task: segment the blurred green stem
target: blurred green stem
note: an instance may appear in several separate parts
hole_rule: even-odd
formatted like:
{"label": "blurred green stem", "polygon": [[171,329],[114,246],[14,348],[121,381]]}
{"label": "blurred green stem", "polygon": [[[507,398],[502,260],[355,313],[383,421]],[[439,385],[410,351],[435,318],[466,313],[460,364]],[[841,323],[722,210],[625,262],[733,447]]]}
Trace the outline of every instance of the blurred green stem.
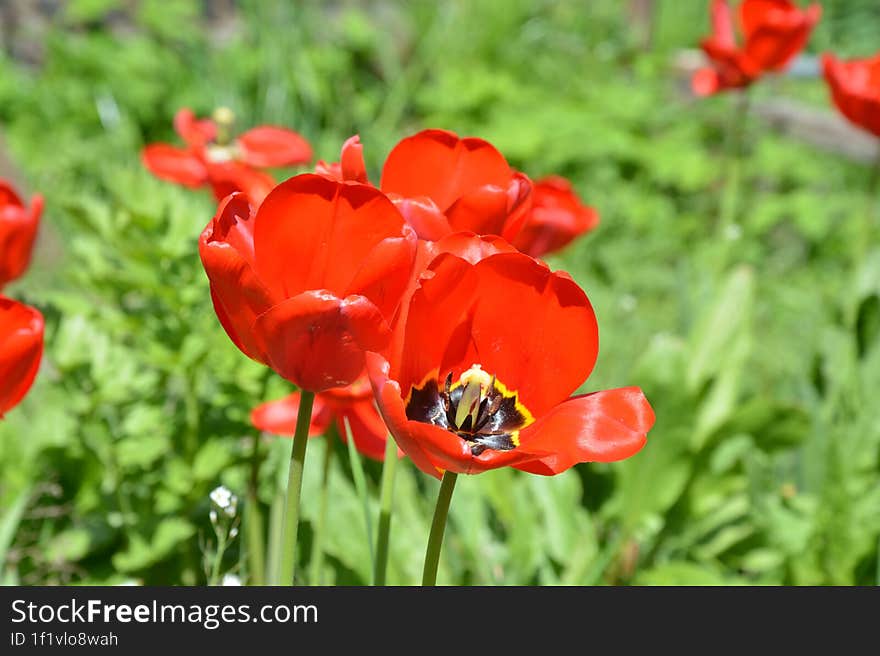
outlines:
{"label": "blurred green stem", "polygon": [[303,390],[300,393],[300,402],[289,467],[282,537],[281,562],[279,577],[272,584],[279,585],[293,585],[295,581],[296,559],[296,552],[303,470],[309,436],[308,435],[314,397],[314,393]]}
{"label": "blurred green stem", "polygon": [[277,484],[275,493],[270,510],[268,559],[266,574],[266,579],[271,583],[277,581],[279,577],[284,519],[284,512],[285,492],[280,484]]}
{"label": "blurred green stem", "polygon": [[223,558],[226,548],[226,540],[227,536],[225,531],[216,531],[218,542],[213,561],[211,574],[208,583],[209,586],[216,586],[219,584],[221,567]]}
{"label": "blurred green stem", "polygon": [[718,242],[721,246],[721,256],[719,260],[719,270],[724,270],[733,237],[732,233],[738,216],[742,186],[742,167],[747,123],[750,109],[750,96],[748,88],[738,92],[738,96],[733,105],[733,112],[727,127],[724,186],[719,210],[718,233]]}
{"label": "blurred green stem", "polygon": [[867,201],[863,219],[861,233],[857,242],[857,265],[861,266],[864,262],[869,249],[873,242],[874,232],[878,219],[878,191],[880,191],[880,140],[877,140],[877,150],[869,176],[867,188]]}
{"label": "blurred green stem", "polygon": [[325,452],[323,464],[322,483],[319,504],[319,511],[313,539],[312,555],[310,562],[310,585],[321,585],[321,576],[323,565],[323,546],[328,502],[329,484],[333,451],[333,442],[331,438],[332,433],[328,432],[324,437],[325,445]]}
{"label": "blurred green stem", "polygon": [[385,586],[386,578],[392,512],[393,508],[393,495],[395,475],[398,458],[397,451],[397,446],[392,436],[388,434],[386,444],[381,483],[380,500],[380,510],[377,537],[376,555],[373,584],[377,586]]}
{"label": "blurred green stem", "polygon": [[245,516],[248,546],[248,564],[249,580],[252,585],[265,585],[265,546],[263,517],[259,506],[258,489],[258,480],[261,461],[260,434],[258,430],[254,435],[251,459],[251,469],[249,482],[247,490],[247,502]]}
{"label": "blurred green stem", "polygon": [[436,504],[425,557],[422,586],[435,586],[440,554],[447,521],[448,512],[457,477],[456,473],[446,471],[443,476]]}
{"label": "blurred green stem", "polygon": [[343,420],[352,474],[357,492],[362,502],[367,542],[371,561],[371,569],[375,568],[375,556],[373,548],[372,526],[369,503],[369,499],[366,479],[360,455],[356,447],[348,419],[346,416]]}

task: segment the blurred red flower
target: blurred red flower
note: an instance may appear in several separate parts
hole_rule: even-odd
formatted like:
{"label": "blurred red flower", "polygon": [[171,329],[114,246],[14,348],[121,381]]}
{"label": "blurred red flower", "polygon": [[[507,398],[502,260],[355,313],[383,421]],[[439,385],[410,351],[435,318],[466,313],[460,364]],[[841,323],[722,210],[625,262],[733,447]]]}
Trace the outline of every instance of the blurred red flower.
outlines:
{"label": "blurred red flower", "polygon": [[388,349],[367,354],[367,366],[380,411],[400,447],[425,472],[439,477],[443,470],[471,474],[507,465],[543,475],[557,474],[582,461],[617,461],[641,450],[654,420],[653,411],[639,388],[616,389],[568,398],[591,373],[598,353],[598,328],[588,297],[566,273],[553,273],[544,265],[501,241],[456,235],[443,243],[443,252],[432,261],[394,327],[396,334]]}
{"label": "blurred red flower", "polygon": [[43,318],[38,310],[0,295],[0,418],[20,402],[30,388],[37,374],[42,355],[44,326]]}
{"label": "blurred red flower", "polygon": [[[355,446],[361,454],[375,460],[384,461],[388,430],[376,409],[371,386],[366,376],[362,376],[348,387],[330,389],[316,395],[313,404],[309,435],[314,436],[325,434],[331,422],[335,422],[339,437],[346,439],[344,420],[348,420]],[[282,399],[261,404],[250,413],[251,421],[257,429],[273,434],[292,436],[295,432],[301,394],[295,392]],[[398,450],[398,456],[402,456],[402,451]]]}
{"label": "blurred red flower", "polygon": [[174,128],[185,144],[183,148],[164,143],[150,144],[142,150],[142,159],[146,167],[156,176],[192,188],[211,186],[218,201],[235,191],[245,192],[258,205],[275,185],[274,179],[268,174],[257,169],[303,164],[311,160],[312,148],[300,134],[288,129],[274,126],[258,126],[234,137],[227,133],[232,123],[231,112],[218,111],[221,122],[207,119],[197,119],[191,110],[185,108],[178,111],[174,119]]}
{"label": "blurred red flower", "polygon": [[844,116],[854,124],[880,137],[880,53],[870,58],[844,61],[837,59],[833,54],[827,53],[822,56],[823,73],[831,91],[833,102]]}
{"label": "blurred red flower", "polygon": [[336,182],[314,174],[298,175],[275,187],[256,211],[240,193],[226,198],[200,237],[200,255],[210,283],[216,314],[232,340],[247,356],[266,364],[302,389],[317,392],[352,384],[364,369],[364,351],[384,348],[390,336],[389,324],[410,281],[417,239],[393,204],[379,191],[367,185]]}
{"label": "blurred red flower", "polygon": [[744,39],[742,47],[737,44],[731,7],[727,0],[712,0],[710,8],[713,28],[712,35],[701,42],[701,47],[711,61],[711,65],[696,72],[692,81],[692,88],[697,95],[706,96],[728,89],[746,87],[767,72],[783,70],[804,47],[813,28],[821,16],[821,6],[815,3],[803,10],[790,0],[743,0],[739,6],[739,22]]}
{"label": "blurred red flower", "polygon": [[599,216],[595,209],[583,205],[575,193],[570,182],[564,178],[557,176],[548,176],[534,183],[532,195],[532,206],[523,228],[513,240],[513,245],[519,250],[535,258],[562,249],[577,237],[595,228],[599,223]]}
{"label": "blurred red flower", "polygon": [[10,183],[0,177],[0,289],[23,274],[29,264],[38,229],[43,206],[43,199],[41,195],[36,195],[31,199],[30,208],[26,207]]}

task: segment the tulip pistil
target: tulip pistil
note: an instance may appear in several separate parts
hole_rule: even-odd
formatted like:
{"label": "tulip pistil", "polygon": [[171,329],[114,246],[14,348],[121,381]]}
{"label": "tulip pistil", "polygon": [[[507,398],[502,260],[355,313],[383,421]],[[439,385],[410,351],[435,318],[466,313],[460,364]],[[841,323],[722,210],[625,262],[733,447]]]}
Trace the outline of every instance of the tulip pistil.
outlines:
{"label": "tulip pistil", "polygon": [[441,389],[436,377],[429,377],[423,385],[412,389],[407,404],[407,418],[443,427],[469,443],[472,455],[477,456],[489,449],[504,451],[516,448],[519,444],[519,430],[533,421],[531,414],[518,400],[515,392],[510,392],[494,375],[490,375],[478,365],[474,365],[454,381],[450,370]]}

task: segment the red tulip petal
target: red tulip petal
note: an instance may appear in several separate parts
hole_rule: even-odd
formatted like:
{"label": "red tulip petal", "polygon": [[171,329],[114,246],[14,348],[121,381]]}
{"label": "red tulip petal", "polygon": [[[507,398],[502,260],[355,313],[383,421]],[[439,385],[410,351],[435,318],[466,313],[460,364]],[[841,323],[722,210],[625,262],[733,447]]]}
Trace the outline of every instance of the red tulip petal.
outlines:
{"label": "red tulip petal", "polygon": [[[281,399],[264,403],[253,409],[250,415],[251,423],[259,430],[276,435],[291,436],[295,434],[301,396],[299,392],[295,392]],[[324,434],[332,418],[332,411],[321,395],[316,395],[313,402],[309,433],[310,437]]]}
{"label": "red tulip petal", "polygon": [[209,119],[198,120],[189,108],[182,108],[176,114],[174,118],[174,129],[187,145],[198,147],[203,146],[216,139],[217,129],[215,122]]}
{"label": "red tulip petal", "polygon": [[408,225],[414,229],[419,239],[426,240],[437,240],[453,231],[445,214],[440,211],[431,199],[426,197],[414,198],[406,198],[390,193],[389,196],[406,221]]}
{"label": "red tulip petal", "polygon": [[782,0],[745,0],[741,6],[741,16],[746,37],[745,52],[748,58],[755,62],[764,70],[782,70],[804,47],[814,26],[820,18],[822,8],[818,5],[814,5],[803,11],[792,3]]}
{"label": "red tulip petal", "polygon": [[37,374],[43,350],[43,339],[44,325],[42,315],[35,309],[7,298],[0,296],[0,418],[20,402],[29,390]]}
{"label": "red tulip petal", "polygon": [[239,192],[246,194],[252,204],[258,207],[269,193],[275,186],[275,182],[271,175],[234,160],[219,162],[209,162],[207,166],[208,176],[215,198],[219,201],[232,193]]}
{"label": "red tulip petal", "polygon": [[635,386],[598,392],[569,399],[552,410],[520,433],[521,449],[525,451],[553,452],[537,460],[513,466],[528,472],[546,475],[558,474],[581,462],[611,462],[627,458],[638,452],[646,444],[646,435],[655,422],[654,412],[641,390]]}
{"label": "red tulip petal", "polygon": [[446,212],[452,231],[468,231],[478,234],[499,235],[503,232],[508,215],[508,194],[506,188],[491,186],[484,186],[464,195],[452,204]]}
{"label": "red tulip petal", "polygon": [[[370,186],[351,183],[339,183],[314,174],[303,174],[283,182],[272,191],[259,208],[255,234],[257,268],[261,278],[270,282],[286,298],[308,290],[325,289],[343,297],[372,252],[384,239],[401,237],[404,233],[404,219],[388,199],[378,190]],[[389,262],[389,268],[394,269],[397,263]]]}
{"label": "red tulip petal", "polygon": [[253,325],[256,318],[274,305],[275,301],[254,271],[253,230],[253,211],[243,194],[229,196],[219,205],[218,212],[202,233],[199,242],[199,253],[207,275],[210,281],[212,298],[217,316],[229,336],[239,349],[253,359],[265,362],[265,356],[257,345],[253,332]]}
{"label": "red tulip petal", "polygon": [[833,102],[844,116],[854,124],[880,137],[880,55],[865,59],[857,59],[846,61],[840,61],[827,52],[822,58],[823,73],[831,92]]}
{"label": "red tulip petal", "polygon": [[472,320],[472,306],[476,295],[477,279],[472,266],[463,260],[449,254],[440,254],[431,264],[429,271],[425,273],[412,297],[403,331],[402,347],[392,355],[400,360],[392,360],[391,377],[399,383],[406,395],[413,386],[421,386],[427,375],[438,375],[443,362],[462,357],[467,350]]}
{"label": "red tulip petal", "polygon": [[747,38],[769,24],[780,24],[800,20],[804,14],[792,0],[742,0],[739,6],[739,18],[743,33]]}
{"label": "red tulip petal", "polygon": [[30,262],[34,244],[37,236],[43,205],[43,198],[40,194],[33,196],[29,209],[24,207],[12,187],[0,181],[0,289],[9,282],[18,278],[25,272]]}
{"label": "red tulip petal", "polygon": [[583,205],[573,190],[570,182],[558,176],[551,176],[540,181],[534,186],[532,208],[524,227],[514,240],[514,245],[521,251],[533,257],[539,257],[563,248],[578,236],[595,227],[599,221],[597,212],[593,208]]}
{"label": "red tulip petal", "polygon": [[157,143],[146,146],[142,152],[142,161],[149,171],[157,177],[189,187],[194,188],[207,184],[207,169],[201,157],[189,150],[179,148],[163,143]]}
{"label": "red tulip petal", "polygon": [[341,171],[343,180],[357,182],[365,184],[369,183],[363,156],[363,147],[360,142],[359,135],[355,135],[344,142],[341,151]]}
{"label": "red tulip petal", "polygon": [[713,37],[720,43],[731,48],[736,48],[736,42],[733,23],[732,11],[727,0],[713,0],[710,10],[713,30]]}
{"label": "red tulip petal", "polygon": [[705,67],[697,70],[694,74],[691,80],[691,89],[695,95],[703,97],[712,95],[721,90],[721,82],[717,71],[712,68]]}
{"label": "red tulip petal", "polygon": [[280,167],[308,163],[312,158],[312,148],[306,139],[294,131],[284,128],[272,126],[258,126],[239,135],[237,141],[241,155],[240,160],[247,165],[255,167]]}
{"label": "red tulip petal", "polygon": [[13,186],[12,183],[0,177],[0,208],[4,208],[10,205],[20,207],[24,207],[22,200]]}
{"label": "red tulip petal", "polygon": [[430,197],[441,211],[445,211],[458,199],[487,185],[493,185],[505,190],[510,183],[512,172],[503,156],[490,144],[482,139],[472,138],[461,139],[452,132],[440,130],[425,130],[398,143],[389,154],[382,171],[381,188],[387,193],[395,193],[409,198]]}
{"label": "red tulip petal", "polygon": [[379,310],[365,298],[356,296],[341,300],[325,290],[313,290],[298,295],[275,306],[257,318],[254,325],[254,333],[260,349],[266,354],[268,364],[279,374],[303,389],[318,392],[350,384],[356,380],[364,368],[363,351],[378,350],[385,346],[389,337],[389,330]]}
{"label": "red tulip petal", "polygon": [[417,238],[411,231],[407,236],[398,238],[389,238],[382,241],[367,255],[360,268],[344,293],[345,296],[360,295],[369,299],[380,311],[384,317],[392,318],[410,281],[416,249]]}
{"label": "red tulip petal", "polygon": [[512,254],[518,250],[508,242],[500,237],[489,235],[479,236],[471,232],[459,232],[448,235],[437,241],[434,247],[434,252],[438,255],[442,253],[450,253],[472,264],[476,263],[494,254],[507,252]]}

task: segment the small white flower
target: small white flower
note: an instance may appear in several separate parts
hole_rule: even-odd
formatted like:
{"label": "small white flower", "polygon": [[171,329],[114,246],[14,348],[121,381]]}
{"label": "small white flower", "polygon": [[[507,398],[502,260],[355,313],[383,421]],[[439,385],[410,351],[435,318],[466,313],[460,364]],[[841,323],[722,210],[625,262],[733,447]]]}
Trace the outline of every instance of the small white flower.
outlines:
{"label": "small white flower", "polygon": [[221,485],[216,488],[210,493],[210,497],[213,503],[229,517],[236,517],[238,498],[227,488]]}
{"label": "small white flower", "polygon": [[234,539],[238,534],[238,527],[234,527],[230,530],[229,535],[230,539]]}
{"label": "small white flower", "polygon": [[240,578],[236,575],[226,573],[223,577],[221,583],[222,586],[241,586],[242,584]]}
{"label": "small white flower", "polygon": [[212,524],[216,524],[218,519],[218,516],[216,511],[212,509],[209,513],[209,517]]}
{"label": "small white flower", "polygon": [[224,509],[229,505],[233,496],[232,492],[226,487],[221,485],[215,488],[210,494],[211,499],[219,508]]}

